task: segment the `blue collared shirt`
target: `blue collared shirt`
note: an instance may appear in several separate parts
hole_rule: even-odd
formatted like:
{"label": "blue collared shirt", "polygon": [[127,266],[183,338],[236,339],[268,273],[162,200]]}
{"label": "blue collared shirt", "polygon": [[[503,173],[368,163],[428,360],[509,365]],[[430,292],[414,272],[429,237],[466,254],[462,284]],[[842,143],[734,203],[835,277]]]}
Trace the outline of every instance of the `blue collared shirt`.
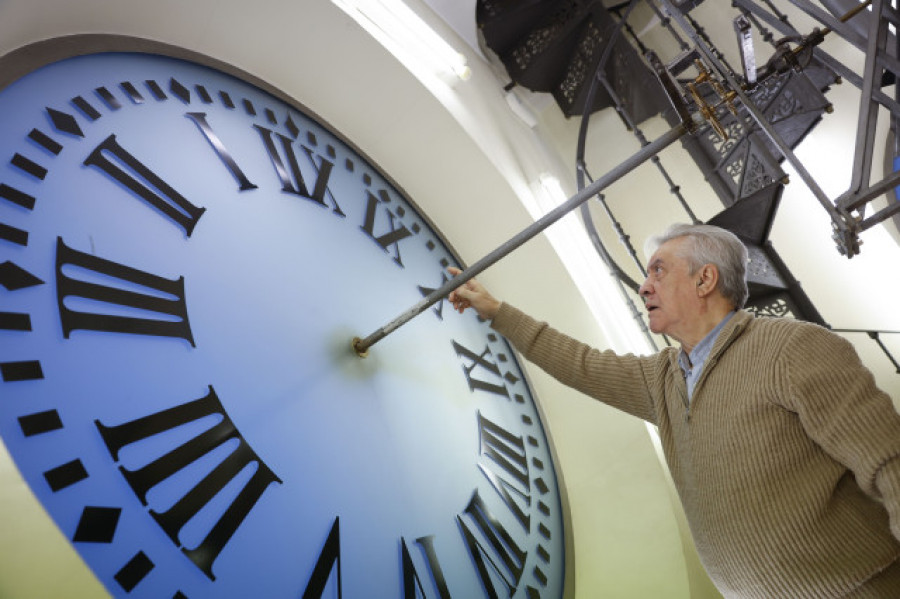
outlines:
{"label": "blue collared shirt", "polygon": [[694,388],[702,373],[706,361],[716,340],[724,327],[736,312],[732,311],[693,348],[689,355],[682,349],[679,354],[678,358],[679,364],[684,373],[687,389],[689,402],[692,399]]}

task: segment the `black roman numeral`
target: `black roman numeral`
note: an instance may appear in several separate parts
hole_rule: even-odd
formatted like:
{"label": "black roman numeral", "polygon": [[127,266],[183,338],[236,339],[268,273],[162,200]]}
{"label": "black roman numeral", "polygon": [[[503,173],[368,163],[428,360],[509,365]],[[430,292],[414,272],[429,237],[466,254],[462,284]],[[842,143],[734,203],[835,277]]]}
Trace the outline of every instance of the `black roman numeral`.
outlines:
{"label": "black roman numeral", "polygon": [[322,549],[306,588],[302,596],[305,599],[321,598],[331,572],[337,566],[337,589],[338,599],[342,598],[340,547],[339,517],[336,517],[332,527]]}
{"label": "black roman numeral", "polygon": [[[183,338],[194,345],[186,308],[183,276],[173,280],[161,277],[70,248],[58,237],[56,260],[56,278],[59,310],[64,335],[67,339],[73,330],[90,330]],[[79,298],[101,303],[97,307],[120,314],[77,311],[66,306],[66,298]],[[85,279],[75,278],[63,271],[75,267],[73,274],[81,274]],[[108,280],[112,287],[84,279]],[[141,290],[134,290],[135,285],[141,286]],[[148,317],[151,312],[156,317]]]}
{"label": "black roman numeral", "polygon": [[[320,162],[317,166],[312,149],[300,145],[310,163],[316,171],[316,180],[312,192],[310,192],[303,177],[294,147],[292,139],[284,135],[272,131],[259,125],[254,125],[261,137],[267,153],[271,160],[282,186],[282,191],[296,195],[313,201],[323,206],[328,207],[325,201],[326,193],[329,197],[333,207],[332,211],[341,216],[345,216],[332,194],[328,190],[328,184],[333,167],[333,163],[321,157]],[[281,151],[279,151],[273,135],[280,141]],[[281,152],[285,154],[283,160]]]}
{"label": "black roman numeral", "polygon": [[[457,518],[465,543],[476,566],[478,574],[490,599],[499,599],[488,568],[492,569],[506,585],[505,597],[511,597],[521,578],[528,553],[520,548],[509,533],[490,511],[476,490],[463,514]],[[482,539],[487,541],[487,545],[483,544],[474,530],[480,531]]]}
{"label": "black roman numeral", "polygon": [[516,517],[526,531],[530,530],[530,518],[520,506],[513,495],[517,496],[527,507],[531,504],[528,465],[524,439],[520,436],[516,436],[487,419],[479,411],[478,416],[480,447],[480,454],[491,459],[490,464],[480,460],[479,467],[491,483],[509,509]]}
{"label": "black roman numeral", "polygon": [[[129,470],[120,464],[119,469],[141,502],[147,506],[147,493],[153,488],[231,439],[238,439],[238,447],[164,513],[149,509],[151,515],[186,556],[212,580],[216,580],[212,570],[213,563],[269,485],[280,480],[252,450],[237,430],[224,409],[211,385],[205,397],[115,426],[104,426],[98,419],[95,423],[113,459],[118,462],[119,451],[124,447],[214,414],[222,418],[219,423],[137,470]],[[191,549],[180,546],[179,533],[186,523],[246,467],[256,463],[257,469],[198,546]]]}
{"label": "black roman numeral", "polygon": [[[132,191],[183,229],[189,238],[205,209],[193,205],[161,178],[123,148],[117,141],[115,135],[110,135],[94,149],[84,162],[85,165],[98,167],[108,175]],[[115,158],[117,162],[110,160],[106,154]],[[131,172],[127,172],[120,165],[124,165]]]}
{"label": "black roman numeral", "polygon": [[[520,547],[512,533],[489,507],[482,497],[479,490],[475,489],[469,503],[457,519],[462,539],[470,555],[478,576],[488,596],[495,599],[500,596],[511,597],[520,583],[529,553]],[[525,535],[530,532],[531,518],[524,508],[531,507],[528,461],[523,437],[515,435],[487,418],[478,411],[480,468],[505,506],[521,525]],[[401,567],[404,599],[434,596],[434,588],[441,599],[450,599],[450,592],[434,547],[434,536],[427,536],[416,539],[425,557],[424,568],[418,569],[405,539],[401,537]],[[544,575],[535,566],[535,576],[540,578]],[[536,590],[529,588],[528,597],[535,596]],[[496,585],[502,585],[506,589],[499,593]],[[547,552],[539,547],[538,554]]]}
{"label": "black roman numeral", "polygon": [[[421,547],[426,557],[429,572],[441,599],[451,599],[451,597],[443,571],[437,558],[433,542],[434,536],[430,535],[416,539],[416,543]],[[427,597],[419,575],[416,569],[404,538],[401,537],[401,553],[403,585],[403,599],[416,599],[416,587],[423,598]]]}
{"label": "black roman numeral", "polygon": [[209,124],[206,118],[206,113],[200,112],[189,112],[185,114],[198,127],[219,157],[239,184],[239,190],[244,191],[257,188],[257,186],[251,182],[240,168],[222,141]]}
{"label": "black roman numeral", "polygon": [[383,190],[379,194],[383,196],[382,201],[368,190],[364,223],[360,227],[366,234],[386,252],[390,254],[390,248],[394,249],[394,260],[398,265],[403,266],[398,243],[412,234],[402,223],[399,228],[395,226],[395,215],[385,207],[383,211],[388,219],[387,231],[379,235],[375,233],[377,211],[378,205],[387,199],[387,192]]}
{"label": "black roman numeral", "polygon": [[[471,364],[463,364],[463,370],[471,391],[479,390],[503,396],[509,399],[509,392],[503,383],[499,367],[494,363],[488,360],[488,356],[492,356],[489,346],[486,345],[484,350],[481,354],[477,354],[453,340],[453,346],[458,356],[470,360]],[[477,378],[472,374],[478,368],[499,381],[497,382],[490,382],[486,380]]]}
{"label": "black roman numeral", "polygon": [[[449,277],[443,272],[441,282],[437,287],[431,288],[419,285],[418,289],[422,295],[422,297],[426,297],[449,280]],[[439,320],[443,320],[442,312],[446,300],[442,299],[436,303],[432,310]]]}

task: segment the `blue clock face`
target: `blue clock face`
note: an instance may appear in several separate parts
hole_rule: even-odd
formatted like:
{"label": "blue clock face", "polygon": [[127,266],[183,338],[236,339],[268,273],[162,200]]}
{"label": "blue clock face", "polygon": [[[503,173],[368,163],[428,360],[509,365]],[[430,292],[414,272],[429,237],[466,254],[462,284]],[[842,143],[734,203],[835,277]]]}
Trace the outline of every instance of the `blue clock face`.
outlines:
{"label": "blue clock face", "polygon": [[32,72],[0,92],[0,281],[3,306],[0,316],[0,433],[24,478],[55,522],[111,594],[147,597],[554,597],[562,595],[565,562],[562,506],[551,454],[534,401],[509,345],[472,314],[457,315],[443,301],[359,358],[351,349],[351,339],[379,327],[446,280],[446,267],[459,262],[424,216],[365,158],[302,110],[234,77],[200,65],[154,55],[111,52],[67,59]]}

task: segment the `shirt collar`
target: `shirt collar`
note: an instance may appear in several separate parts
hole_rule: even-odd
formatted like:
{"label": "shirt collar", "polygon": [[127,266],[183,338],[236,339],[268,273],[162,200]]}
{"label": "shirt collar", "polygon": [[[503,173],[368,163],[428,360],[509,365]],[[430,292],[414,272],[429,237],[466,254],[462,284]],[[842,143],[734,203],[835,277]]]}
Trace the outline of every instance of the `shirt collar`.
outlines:
{"label": "shirt collar", "polygon": [[736,311],[731,311],[695,346],[689,354],[682,349],[679,353],[678,358],[679,364],[685,373],[698,366],[704,364],[710,353],[716,340],[724,327],[736,313]]}

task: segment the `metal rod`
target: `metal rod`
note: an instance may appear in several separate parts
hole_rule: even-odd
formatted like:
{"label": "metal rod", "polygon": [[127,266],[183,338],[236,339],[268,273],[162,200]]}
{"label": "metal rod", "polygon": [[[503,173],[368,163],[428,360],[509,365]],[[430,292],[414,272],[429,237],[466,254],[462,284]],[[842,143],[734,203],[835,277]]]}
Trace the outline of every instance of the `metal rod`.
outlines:
{"label": "metal rod", "polygon": [[881,86],[881,68],[878,64],[877,57],[880,52],[886,49],[888,23],[879,18],[882,12],[882,0],[876,0],[872,7],[865,64],[863,70],[863,85],[860,98],[852,174],[852,178],[849,188],[850,193],[858,192],[869,185],[872,170],[873,150],[879,107],[872,99],[872,92]]}
{"label": "metal rod", "polygon": [[900,333],[900,331],[877,331],[861,329],[831,329],[832,331],[842,333],[865,333],[878,344],[880,348],[894,366],[897,373],[900,374],[900,365],[888,348],[880,338],[880,333],[891,333],[895,334]]}
{"label": "metal rod", "polygon": [[900,331],[894,330],[882,330],[860,329],[844,329],[832,328],[830,329],[832,332],[843,333],[864,333],[872,337],[878,336],[880,334],[900,334]]}
{"label": "metal rod", "polygon": [[667,147],[697,126],[700,116],[694,116],[695,121],[680,124],[642,148],[610,171],[586,187],[533,223],[458,275],[430,293],[417,303],[390,322],[363,339],[354,338],[351,345],[358,355],[364,358],[370,347],[445,297],[458,287],[476,276],[546,229],[574,209]]}
{"label": "metal rod", "polygon": [[840,209],[848,211],[858,210],[888,191],[892,190],[900,184],[900,170],[893,172],[877,183],[857,192],[846,192],[836,199],[835,203]]}
{"label": "metal rod", "polygon": [[887,207],[883,208],[871,216],[862,220],[859,226],[861,231],[865,231],[882,222],[889,218],[894,217],[900,212],[900,202],[896,201],[896,199],[892,199],[891,203]]}

